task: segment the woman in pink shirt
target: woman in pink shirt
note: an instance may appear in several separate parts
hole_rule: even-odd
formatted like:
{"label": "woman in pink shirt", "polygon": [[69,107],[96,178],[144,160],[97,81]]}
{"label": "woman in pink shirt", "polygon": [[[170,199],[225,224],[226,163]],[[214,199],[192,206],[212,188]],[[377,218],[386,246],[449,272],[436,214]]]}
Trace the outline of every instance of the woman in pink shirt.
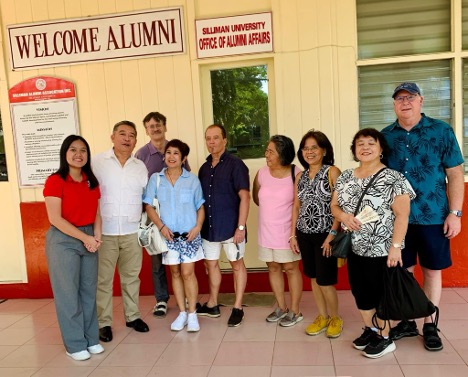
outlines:
{"label": "woman in pink shirt", "polygon": [[[281,326],[287,327],[292,326],[303,319],[299,306],[302,294],[302,277],[299,267],[300,254],[292,251],[289,244],[292,219],[292,208],[294,200],[294,180],[300,169],[291,164],[295,156],[294,144],[290,138],[280,135],[275,135],[270,138],[265,154],[267,165],[259,170],[254,180],[253,189],[253,200],[259,207],[258,241],[259,245],[259,259],[267,263],[270,283],[278,304],[277,308],[265,319],[269,322],[279,322]],[[283,269],[286,273],[291,297],[291,305],[289,310],[285,303]]]}

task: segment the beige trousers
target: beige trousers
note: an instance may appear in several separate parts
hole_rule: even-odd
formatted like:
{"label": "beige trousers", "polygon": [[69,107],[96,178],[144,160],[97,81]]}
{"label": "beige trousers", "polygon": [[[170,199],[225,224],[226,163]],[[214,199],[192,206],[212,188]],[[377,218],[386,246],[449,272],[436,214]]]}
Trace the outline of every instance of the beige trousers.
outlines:
{"label": "beige trousers", "polygon": [[97,292],[97,311],[99,323],[99,328],[112,325],[113,315],[113,307],[112,302],[114,273],[117,265],[120,280],[125,320],[129,322],[141,317],[138,305],[140,285],[139,273],[141,269],[143,256],[141,246],[138,245],[137,233],[121,236],[114,236],[102,235],[102,244],[99,249],[99,262]]}

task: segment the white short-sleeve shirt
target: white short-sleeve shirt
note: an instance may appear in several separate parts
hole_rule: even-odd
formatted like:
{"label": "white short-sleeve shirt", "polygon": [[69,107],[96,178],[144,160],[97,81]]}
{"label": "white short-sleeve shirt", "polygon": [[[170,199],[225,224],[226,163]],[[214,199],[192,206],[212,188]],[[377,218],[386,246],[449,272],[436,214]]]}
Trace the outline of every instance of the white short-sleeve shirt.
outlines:
{"label": "white short-sleeve shirt", "polygon": [[101,194],[100,205],[100,209],[102,220],[102,231],[104,235],[124,235],[137,233],[142,212],[142,199],[145,188],[148,181],[148,172],[144,163],[140,160],[132,156],[126,162],[124,166],[121,165],[114,153],[112,149],[95,156],[92,160],[92,169],[100,184]]}

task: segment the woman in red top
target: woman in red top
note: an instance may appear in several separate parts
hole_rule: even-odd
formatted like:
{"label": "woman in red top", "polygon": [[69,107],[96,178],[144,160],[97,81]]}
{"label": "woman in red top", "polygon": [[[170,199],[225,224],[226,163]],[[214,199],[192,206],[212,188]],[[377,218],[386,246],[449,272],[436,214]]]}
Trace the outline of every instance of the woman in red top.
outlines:
{"label": "woman in red top", "polygon": [[76,360],[87,360],[93,354],[101,353],[105,350],[99,343],[97,312],[96,307],[96,294],[98,263],[98,249],[101,243],[101,219],[98,206],[100,195],[99,184],[91,169],[90,161],[91,159],[89,146],[85,139],[77,135],[70,135],[63,141],[60,151],[60,168],[46,180],[43,192],[48,216],[51,226],[46,236],[46,252],[50,279],[53,291],[57,316],[67,355]]}

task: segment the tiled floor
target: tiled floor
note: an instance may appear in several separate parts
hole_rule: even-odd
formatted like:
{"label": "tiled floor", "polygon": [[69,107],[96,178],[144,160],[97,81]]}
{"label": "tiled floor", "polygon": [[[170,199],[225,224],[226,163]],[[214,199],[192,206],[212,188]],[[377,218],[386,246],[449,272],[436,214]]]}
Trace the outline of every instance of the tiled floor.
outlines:
{"label": "tiled floor", "polygon": [[142,334],[125,327],[120,298],[114,298],[114,341],[103,345],[107,351],[84,362],[75,362],[65,355],[55,314],[54,305],[52,299],[27,300],[23,299],[9,300],[0,305],[0,377],[32,376],[93,376],[128,376],[132,377],[149,376],[183,376],[262,377],[266,376],[283,377],[303,376],[414,377],[468,377],[468,288],[444,289],[439,325],[445,348],[439,352],[429,352],[424,350],[421,337],[400,339],[397,343],[397,349],[394,353],[375,360],[365,358],[351,346],[351,340],[360,335],[362,325],[352,297],[349,291],[339,291],[340,305],[345,327],[340,338],[330,340],[322,334],[314,337],[308,336],[303,332],[306,326],[317,315],[311,292],[304,292],[302,307],[305,320],[292,328],[283,328],[265,321],[272,308],[245,308],[246,318],[239,328],[228,328],[227,324],[230,308],[222,308],[222,317],[217,319],[200,318],[201,331],[197,333],[170,332],[170,324],[178,313],[174,306],[174,300],[170,300],[170,309],[166,318],[161,320],[153,317],[151,311],[155,299],[149,296],[141,297],[140,305],[143,317],[150,326],[150,332]]}

